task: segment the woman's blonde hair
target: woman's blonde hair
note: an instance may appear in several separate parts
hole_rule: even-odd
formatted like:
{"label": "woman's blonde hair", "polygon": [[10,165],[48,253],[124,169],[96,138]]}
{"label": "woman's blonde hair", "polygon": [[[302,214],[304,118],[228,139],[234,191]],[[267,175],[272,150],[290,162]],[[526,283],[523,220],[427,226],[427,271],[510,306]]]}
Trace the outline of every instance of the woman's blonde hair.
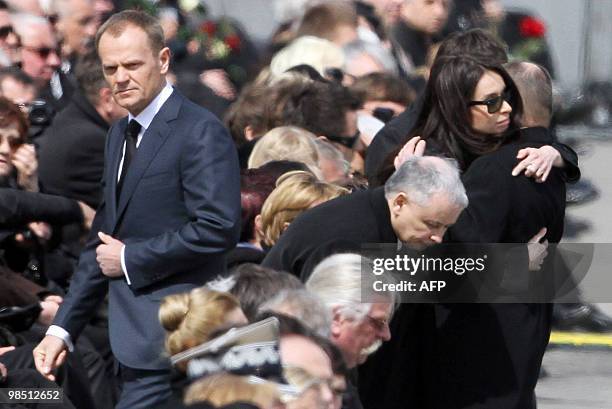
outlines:
{"label": "woman's blonde hair", "polygon": [[208,376],[191,384],[185,393],[184,404],[191,405],[198,402],[207,402],[217,407],[233,403],[240,402],[250,403],[262,408],[267,408],[281,399],[277,388],[271,384],[267,383],[255,384],[248,382],[245,377],[224,373],[219,373]]}
{"label": "woman's blonde hair", "polygon": [[261,220],[265,243],[270,246],[274,245],[288,224],[292,222],[297,216],[315,205],[349,193],[347,189],[336,185],[318,180],[314,175],[303,171],[293,171],[283,175],[278,179],[276,188],[268,197],[262,207]]}
{"label": "woman's blonde hair", "polygon": [[248,162],[248,168],[257,168],[271,161],[283,160],[287,160],[299,162],[306,164],[309,168],[318,170],[318,151],[315,142],[316,136],[310,132],[301,128],[293,126],[281,126],[268,131],[265,135],[261,137],[255,145],[250,155]]}
{"label": "woman's blonde hair", "polygon": [[240,307],[239,301],[232,294],[210,290],[204,287],[199,287],[188,292],[167,296],[162,300],[159,311],[159,319],[162,326],[167,332],[165,343],[165,347],[168,354],[173,355],[209,340],[212,333],[222,327],[226,322],[227,314]]}
{"label": "woman's blonde hair", "polygon": [[284,48],[275,54],[270,64],[270,72],[272,77],[277,77],[282,75],[287,70],[296,66],[305,64],[309,65],[319,72],[320,75],[324,77],[327,68],[337,68],[342,69],[345,64],[345,56],[343,50],[335,44],[328,40],[312,36],[303,36],[296,39]]}

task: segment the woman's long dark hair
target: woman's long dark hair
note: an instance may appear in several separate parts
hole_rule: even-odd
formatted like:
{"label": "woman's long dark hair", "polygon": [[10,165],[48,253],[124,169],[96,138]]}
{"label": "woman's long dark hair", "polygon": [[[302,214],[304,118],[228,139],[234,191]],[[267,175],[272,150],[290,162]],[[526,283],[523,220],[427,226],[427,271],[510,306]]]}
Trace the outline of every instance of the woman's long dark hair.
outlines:
{"label": "woman's long dark hair", "polygon": [[[472,58],[463,56],[438,57],[431,70],[430,77],[425,90],[423,107],[413,129],[398,148],[389,155],[379,175],[379,180],[385,180],[393,171],[393,160],[407,141],[415,136],[421,136],[427,143],[428,152],[434,152],[457,160],[461,168],[465,170],[476,157],[492,152],[516,136],[518,127],[516,120],[522,114],[522,104],[519,92],[510,76],[501,65],[484,64]],[[477,85],[486,70],[494,71],[502,77],[506,85],[507,101],[513,109],[510,115],[510,125],[507,131],[499,135],[484,134],[474,130],[471,125],[470,103]]]}
{"label": "woman's long dark hair", "polygon": [[[407,140],[414,136],[419,135],[442,153],[457,160],[462,168],[466,168],[473,158],[495,151],[504,143],[515,134],[518,127],[515,120],[522,113],[522,107],[520,95],[512,79],[502,66],[490,65],[485,65],[469,57],[452,56],[437,59],[434,65],[425,91],[423,108],[413,130]],[[494,71],[502,77],[506,85],[506,92],[508,96],[508,102],[513,109],[510,115],[510,128],[501,135],[484,134],[472,129],[471,122],[470,102],[477,85],[486,70]]]}

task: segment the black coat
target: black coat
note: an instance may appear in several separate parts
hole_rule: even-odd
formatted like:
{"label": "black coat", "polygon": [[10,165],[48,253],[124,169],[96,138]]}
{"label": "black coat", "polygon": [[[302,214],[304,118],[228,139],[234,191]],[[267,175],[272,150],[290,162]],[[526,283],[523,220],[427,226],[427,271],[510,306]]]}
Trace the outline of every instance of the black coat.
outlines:
{"label": "black coat", "polygon": [[[536,407],[535,389],[543,356],[550,337],[552,304],[457,304],[436,307],[436,314],[439,325],[436,341],[436,353],[439,371],[436,382],[446,393],[438,395],[436,408],[473,408],[520,409]],[[565,212],[565,184],[562,172],[554,168],[545,184],[540,184],[524,176],[512,177],[510,171],[516,163],[516,152],[523,147],[539,147],[552,143],[552,138],[546,128],[525,128],[519,141],[506,145],[495,152],[475,160],[463,177],[470,203],[457,222],[449,231],[448,239],[453,242],[476,243],[525,243],[543,227],[547,227],[546,237],[550,243],[558,243],[562,237]]]}
{"label": "black coat", "polygon": [[104,165],[104,151],[106,136],[109,126],[81,92],[76,91],[67,107],[57,114],[52,124],[39,139],[39,178],[45,191],[83,201],[91,207],[96,208],[100,202],[101,192],[101,182]]}
{"label": "black coat", "polygon": [[391,226],[389,209],[382,188],[357,192],[350,195],[341,197],[322,204],[300,215],[287,229],[268,253],[262,263],[263,266],[289,272],[304,279],[311,273],[313,268],[325,257],[334,253],[359,250],[362,243],[397,243],[397,238]]}

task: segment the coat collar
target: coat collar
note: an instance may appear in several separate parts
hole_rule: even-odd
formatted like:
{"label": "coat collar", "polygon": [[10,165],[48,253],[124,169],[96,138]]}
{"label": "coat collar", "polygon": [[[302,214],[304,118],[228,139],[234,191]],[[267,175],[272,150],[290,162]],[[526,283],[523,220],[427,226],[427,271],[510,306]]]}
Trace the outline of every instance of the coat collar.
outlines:
{"label": "coat collar", "polygon": [[384,243],[394,243],[397,241],[397,237],[392,227],[390,213],[387,201],[384,194],[384,186],[382,186],[368,191],[370,200],[371,207],[379,229],[380,241]]}

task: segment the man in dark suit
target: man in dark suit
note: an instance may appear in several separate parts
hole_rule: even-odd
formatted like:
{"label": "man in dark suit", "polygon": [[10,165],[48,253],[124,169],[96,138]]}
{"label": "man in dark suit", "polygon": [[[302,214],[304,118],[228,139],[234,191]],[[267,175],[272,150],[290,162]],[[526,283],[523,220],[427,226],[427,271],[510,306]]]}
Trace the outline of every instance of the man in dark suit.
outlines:
{"label": "man in dark suit", "polygon": [[239,172],[236,152],[228,133],[212,114],[187,100],[167,84],[165,77],[169,67],[170,52],[164,45],[163,32],[157,21],[145,13],[129,10],[114,15],[97,31],[96,46],[103,66],[104,74],[118,104],[127,109],[130,115],[110,128],[106,146],[103,199],[92,227],[92,236],[82,255],[67,296],[46,336],[34,352],[37,369],[51,379],[52,370],[62,363],[63,359],[95,308],[109,289],[109,325],[111,345],[118,360],[122,391],[117,408],[150,408],[170,396],[169,363],[162,353],[164,332],[157,318],[159,303],[164,296],[189,290],[201,285],[224,270],[224,253],[237,242],[240,217]]}

